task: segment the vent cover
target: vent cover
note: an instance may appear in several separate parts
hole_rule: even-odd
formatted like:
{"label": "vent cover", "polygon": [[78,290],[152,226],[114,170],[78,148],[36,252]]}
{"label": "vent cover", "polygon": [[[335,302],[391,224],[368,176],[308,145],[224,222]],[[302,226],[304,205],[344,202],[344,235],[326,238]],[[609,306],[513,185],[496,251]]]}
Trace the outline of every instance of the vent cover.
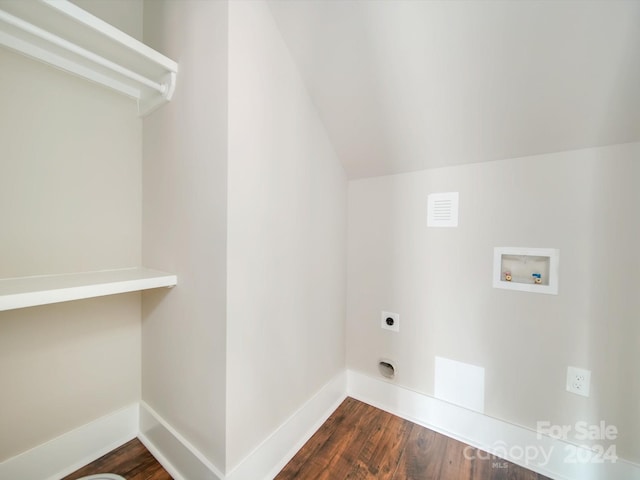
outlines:
{"label": "vent cover", "polygon": [[458,227],[458,216],[459,192],[449,192],[447,193],[436,193],[428,195],[428,210],[427,227]]}

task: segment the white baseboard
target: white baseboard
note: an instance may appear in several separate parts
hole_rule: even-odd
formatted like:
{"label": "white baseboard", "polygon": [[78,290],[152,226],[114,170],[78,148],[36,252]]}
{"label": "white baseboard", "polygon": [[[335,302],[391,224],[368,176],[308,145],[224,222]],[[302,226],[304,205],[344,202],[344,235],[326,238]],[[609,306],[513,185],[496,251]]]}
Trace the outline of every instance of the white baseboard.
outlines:
{"label": "white baseboard", "polygon": [[206,457],[148,405],[144,402],[140,403],[140,430],[139,437],[141,441],[164,468],[176,480],[222,480],[225,476]]}
{"label": "white baseboard", "polygon": [[272,480],[278,473],[336,409],[346,397],[347,376],[345,371],[336,376],[308,401],[263,442],[226,476],[226,480],[255,480],[259,479]]}
{"label": "white baseboard", "polygon": [[23,453],[0,463],[0,479],[41,480],[58,480],[107,453],[117,447],[131,440],[137,436],[139,422],[138,405],[134,404],[84,425]]}
{"label": "white baseboard", "polygon": [[139,438],[175,480],[255,480],[260,479],[271,480],[287,463],[346,397],[346,372],[342,372],[328,383],[242,461],[226,475],[210,462],[156,412],[143,401],[140,406],[140,431]]}
{"label": "white baseboard", "polygon": [[[92,422],[21,454],[0,463],[0,479],[41,480],[57,480],[137,436],[164,467],[177,480],[270,480],[279,472],[344,399],[347,395],[530,469],[555,480],[640,480],[640,466],[620,459],[616,462],[599,463],[569,462],[567,448],[576,449],[574,445],[546,436],[540,436],[534,431],[499,420],[407,389],[354,371],[346,371],[336,376],[266,439],[238,465],[225,475],[145,403],[132,405]],[[548,458],[525,458],[517,455],[528,449],[549,454]],[[591,458],[591,450],[581,449],[572,455],[573,459]]]}
{"label": "white baseboard", "polygon": [[[556,480],[640,480],[640,466],[619,459],[615,462],[599,463],[571,463],[571,460],[592,458],[593,452],[547,436],[540,436],[534,431],[499,420],[398,386],[392,383],[349,370],[347,374],[347,395],[480,449],[499,456],[512,462]],[[528,452],[530,461],[525,461],[523,452]],[[543,459],[542,452],[548,455],[548,459]]]}

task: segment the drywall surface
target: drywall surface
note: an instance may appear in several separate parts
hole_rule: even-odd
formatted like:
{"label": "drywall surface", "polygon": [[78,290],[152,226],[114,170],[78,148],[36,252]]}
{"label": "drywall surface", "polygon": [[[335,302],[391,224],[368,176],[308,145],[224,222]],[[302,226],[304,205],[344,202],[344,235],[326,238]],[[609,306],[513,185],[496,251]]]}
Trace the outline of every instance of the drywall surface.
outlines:
{"label": "drywall surface", "polygon": [[[394,359],[397,384],[433,396],[435,356],[485,368],[485,414],[535,429],[538,421],[571,426],[567,441],[616,446],[618,456],[640,462],[640,384],[637,380],[637,366],[640,361],[638,288],[640,225],[638,192],[640,144],[634,143],[354,181],[349,183],[347,367],[378,377],[378,358]],[[492,262],[494,246],[560,248],[559,295],[545,295],[492,288]],[[432,192],[460,192],[459,228],[427,228],[427,196]],[[620,434],[612,441],[581,441],[575,438],[577,421],[597,426],[601,420],[618,428]],[[565,391],[566,371],[569,365],[591,370],[591,394],[588,399]],[[400,313],[402,320],[399,334],[380,329],[381,310]]]}
{"label": "drywall surface", "polygon": [[64,273],[133,266],[140,262],[141,156],[141,123],[136,116],[135,103],[105,89],[5,50],[0,50],[0,79],[1,93],[0,136],[2,171],[0,178],[0,211],[3,224],[0,230],[0,241],[5,253],[0,258],[0,277]]}
{"label": "drywall surface", "polygon": [[124,407],[140,401],[140,296],[136,293],[0,312],[0,381],[2,385],[0,428],[4,433],[0,438],[0,461],[5,460]]}
{"label": "drywall surface", "polygon": [[350,179],[409,172],[424,169],[585,148],[640,140],[640,3],[636,1],[507,1],[495,0],[473,1],[361,1],[357,0],[317,1],[269,0],[270,7],[296,62]]}
{"label": "drywall surface", "polygon": [[169,292],[151,292],[143,294],[142,383],[142,399],[219,469],[224,470],[225,431],[226,283],[227,97],[227,2],[180,1],[147,1],[144,6],[145,42],[179,63],[177,89],[171,102],[144,119],[143,162],[143,259],[145,263],[177,274],[179,285]]}
{"label": "drywall surface", "polygon": [[326,383],[344,368],[344,332],[346,265],[346,176],[333,150],[265,2],[229,2],[229,131],[228,252],[227,399],[227,471],[236,465]]}
{"label": "drywall surface", "polygon": [[141,41],[143,36],[143,0],[70,0],[76,5],[119,29],[129,35]]}
{"label": "drywall surface", "polygon": [[[0,277],[62,273],[136,266],[140,263],[141,166],[141,121],[137,118],[135,103],[108,90],[0,48],[0,219]],[[0,316],[0,382],[2,389],[0,431],[12,433],[0,438],[0,461],[33,447],[138,400],[140,395],[140,294],[113,297],[3,312]]]}

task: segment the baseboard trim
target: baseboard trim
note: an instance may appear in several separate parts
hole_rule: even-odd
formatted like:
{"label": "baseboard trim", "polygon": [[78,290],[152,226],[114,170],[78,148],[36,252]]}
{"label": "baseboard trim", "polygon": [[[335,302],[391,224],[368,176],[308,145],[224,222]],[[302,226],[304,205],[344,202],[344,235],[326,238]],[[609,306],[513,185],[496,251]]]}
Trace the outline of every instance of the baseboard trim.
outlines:
{"label": "baseboard trim", "polygon": [[282,424],[236,467],[232,469],[226,477],[226,480],[254,480],[259,479],[272,480],[277,474],[309,439],[335,410],[346,397],[347,377],[346,372],[341,372],[329,382],[287,420]]}
{"label": "baseboard trim", "polygon": [[139,437],[141,441],[164,468],[176,480],[189,480],[193,479],[204,480],[220,480],[224,479],[224,474],[214,465],[197,449],[146,403],[140,402],[140,430]]}
{"label": "baseboard trim", "polygon": [[138,432],[139,419],[138,412],[138,404],[136,403],[93,421],[25,452],[0,463],[0,478],[5,479],[36,480],[58,480],[136,437]]}
{"label": "baseboard trim", "polygon": [[[515,425],[412,391],[389,382],[371,377],[349,369],[347,373],[347,394],[352,397],[480,449],[499,456],[514,463],[556,480],[640,480],[640,466],[620,459],[614,463],[570,463],[566,461],[570,451],[572,457],[577,459],[590,458],[592,451],[546,436],[540,436],[534,431]],[[532,451],[550,453],[548,461],[544,461],[541,457],[528,462],[510,453],[519,453],[528,448]]]}
{"label": "baseboard trim", "polygon": [[[349,369],[337,375],[267,438],[238,465],[225,475],[162,418],[147,403],[134,404],[98,419],[30,450],[0,463],[0,478],[28,480],[57,480],[80,468],[137,436],[170,474],[177,480],[271,480],[326,420],[347,395],[476,447],[556,480],[640,480],[640,465],[620,459],[616,463],[567,462],[567,448],[577,448],[569,443],[546,436],[540,436],[534,431],[490,417]],[[528,448],[537,449],[549,454],[548,459],[525,459],[512,454]],[[590,458],[591,451],[581,448],[572,458]]]}
{"label": "baseboard trim", "polygon": [[258,479],[271,480],[287,463],[335,410],[346,397],[347,372],[341,372],[328,383],[268,437],[253,451],[226,475],[210,462],[166,421],[145,402],[140,403],[140,440],[175,480],[254,480]]}

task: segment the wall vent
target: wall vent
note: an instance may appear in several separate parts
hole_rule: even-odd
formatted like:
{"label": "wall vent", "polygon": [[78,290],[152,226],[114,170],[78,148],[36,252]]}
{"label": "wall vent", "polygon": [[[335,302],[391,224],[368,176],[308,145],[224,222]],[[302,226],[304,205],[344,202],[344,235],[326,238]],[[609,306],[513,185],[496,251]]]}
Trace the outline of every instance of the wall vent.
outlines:
{"label": "wall vent", "polygon": [[427,227],[458,227],[458,216],[459,196],[459,192],[449,192],[447,193],[436,193],[428,195],[428,208]]}

